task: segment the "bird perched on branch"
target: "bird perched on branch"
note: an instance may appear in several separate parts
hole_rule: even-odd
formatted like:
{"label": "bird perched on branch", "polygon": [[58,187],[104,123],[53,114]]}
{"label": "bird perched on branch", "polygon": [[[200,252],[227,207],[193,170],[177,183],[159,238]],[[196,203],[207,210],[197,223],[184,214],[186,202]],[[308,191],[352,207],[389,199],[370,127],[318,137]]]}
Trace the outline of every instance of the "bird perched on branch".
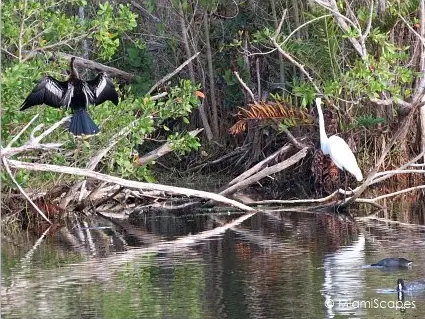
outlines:
{"label": "bird perched on branch", "polygon": [[348,145],[343,139],[338,136],[334,135],[328,138],[326,134],[325,129],[323,114],[321,106],[321,98],[317,97],[315,102],[318,110],[319,121],[320,137],[320,142],[322,151],[325,155],[329,154],[332,160],[338,168],[344,171],[345,170],[354,175],[357,181],[362,181],[363,177],[362,173],[358,165],[355,157],[353,153]]}
{"label": "bird perched on branch", "polygon": [[50,76],[46,76],[40,79],[36,86],[25,100],[21,106],[21,111],[35,105],[45,104],[52,107],[58,108],[63,107],[72,109],[73,115],[68,130],[73,134],[77,136],[84,135],[92,135],[98,133],[99,129],[90,117],[87,111],[89,104],[98,105],[108,100],[112,101],[116,106],[118,103],[118,95],[112,82],[105,73],[99,73],[94,79],[87,81],[81,80],[77,71],[74,65],[75,57],[72,57],[70,63],[70,73],[67,81],[59,81]]}

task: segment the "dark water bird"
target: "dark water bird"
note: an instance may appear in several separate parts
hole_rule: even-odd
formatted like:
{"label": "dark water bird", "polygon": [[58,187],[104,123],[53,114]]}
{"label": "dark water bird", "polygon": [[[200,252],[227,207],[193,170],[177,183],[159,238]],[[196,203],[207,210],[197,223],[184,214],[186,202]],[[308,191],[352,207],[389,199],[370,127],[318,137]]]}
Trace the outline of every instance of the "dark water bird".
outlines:
{"label": "dark water bird", "polygon": [[75,57],[72,57],[70,63],[70,73],[67,81],[59,81],[50,76],[46,76],[40,79],[36,86],[23,103],[20,110],[24,110],[32,106],[44,104],[57,108],[63,107],[72,109],[73,115],[68,130],[73,134],[77,136],[82,135],[92,135],[98,133],[99,129],[90,117],[87,111],[89,104],[98,105],[108,100],[112,101],[116,106],[118,103],[118,95],[112,82],[105,73],[99,73],[94,79],[87,81],[81,80],[74,64]]}
{"label": "dark water bird", "polygon": [[404,258],[385,258],[370,266],[391,267],[408,267],[412,265],[412,261],[408,260]]}
{"label": "dark water bird", "polygon": [[405,283],[403,279],[398,279],[397,282],[397,291],[400,292],[406,292],[421,291],[425,291],[425,281],[424,279],[420,279],[415,281],[410,281],[412,282]]}
{"label": "dark water bird", "polygon": [[347,171],[353,175],[359,182],[363,180],[363,176],[361,171],[358,165],[355,157],[353,153],[348,145],[343,139],[338,136],[334,135],[328,138],[326,134],[323,114],[321,106],[322,101],[320,97],[317,97],[315,101],[318,112],[319,118],[320,140],[321,148],[323,153],[330,156],[332,160],[338,168],[344,171]]}

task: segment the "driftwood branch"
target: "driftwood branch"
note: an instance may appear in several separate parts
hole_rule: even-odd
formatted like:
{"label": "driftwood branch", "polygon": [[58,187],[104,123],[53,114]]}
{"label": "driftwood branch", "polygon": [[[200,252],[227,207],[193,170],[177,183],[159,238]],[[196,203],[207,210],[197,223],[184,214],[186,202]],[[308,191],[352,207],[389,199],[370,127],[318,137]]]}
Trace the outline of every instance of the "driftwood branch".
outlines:
{"label": "driftwood branch", "polygon": [[277,158],[279,156],[285,153],[291,149],[291,145],[285,145],[269,156],[252,167],[240,175],[238,176],[228,183],[229,187],[244,180],[248,178],[262,169],[270,162]]}
{"label": "driftwood branch", "polygon": [[420,185],[416,186],[407,188],[394,192],[387,194],[382,195],[369,199],[361,198],[359,198],[355,201],[361,202],[374,203],[380,200],[387,198],[392,197],[405,193],[418,190],[421,189],[425,189],[425,185]]}
{"label": "driftwood branch", "polygon": [[76,175],[116,184],[129,188],[145,190],[157,190],[180,195],[199,197],[211,200],[236,207],[245,211],[254,211],[254,209],[238,202],[216,194],[204,191],[158,184],[147,183],[134,181],[92,171],[92,170],[61,166],[56,165],[31,163],[15,160],[5,159],[8,163],[11,166],[18,169],[26,169],[34,171],[45,171],[61,173],[65,174]]}
{"label": "driftwood branch", "polygon": [[57,150],[63,143],[52,143],[40,144],[41,140],[48,135],[65,122],[69,120],[70,116],[64,118],[54,124],[48,129],[35,138],[34,133],[39,130],[44,125],[40,124],[32,131],[30,140],[27,141],[24,145],[17,147],[11,147],[19,138],[30,126],[35,120],[38,116],[38,113],[8,144],[5,148],[0,148],[0,157],[10,157],[17,154],[28,151],[37,150],[49,151],[50,150]]}
{"label": "driftwood branch", "polygon": [[222,191],[219,195],[227,195],[231,194],[235,192],[239,189],[244,188],[258,181],[263,178],[268,176],[279,172],[295,164],[303,158],[305,157],[309,148],[306,147],[301,150],[289,158],[280,163],[274,165],[263,169],[259,172],[247,178],[236,183]]}
{"label": "driftwood branch", "polygon": [[[74,63],[76,67],[90,69],[99,72],[105,72],[112,77],[120,78],[126,82],[131,82],[135,79],[135,75],[121,70],[113,67],[108,66],[98,62],[80,57],[70,54],[62,52],[55,52],[52,54],[48,53],[51,59],[57,61],[62,58],[68,61],[70,61],[72,57],[76,58]],[[42,54],[46,54],[46,52],[39,50],[33,50],[31,51],[27,51],[27,56],[26,54],[25,60],[29,59],[36,55]],[[47,48],[43,48],[44,51]]]}
{"label": "driftwood branch", "polygon": [[248,204],[251,205],[277,205],[275,204],[282,205],[287,205],[302,204],[317,203],[321,203],[326,202],[334,198],[338,195],[339,191],[337,190],[331,194],[327,196],[322,198],[312,199],[302,199],[282,200],[269,200],[255,201]]}

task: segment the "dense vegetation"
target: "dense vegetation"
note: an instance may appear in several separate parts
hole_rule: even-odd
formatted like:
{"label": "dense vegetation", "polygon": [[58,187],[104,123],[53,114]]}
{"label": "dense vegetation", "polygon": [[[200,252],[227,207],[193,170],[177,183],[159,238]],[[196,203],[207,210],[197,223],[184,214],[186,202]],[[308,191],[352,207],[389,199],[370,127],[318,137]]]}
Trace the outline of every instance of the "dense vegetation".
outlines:
{"label": "dense vegetation", "polygon": [[[17,111],[37,79],[46,74],[63,79],[68,62],[60,57],[70,54],[120,69],[135,76],[130,80],[117,76],[114,80],[119,87],[121,98],[118,108],[107,102],[90,110],[95,122],[100,124],[102,133],[89,139],[76,140],[64,129],[56,130],[46,141],[63,143],[61,152],[25,154],[32,161],[85,168],[92,157],[109,145],[123,129],[130,129],[103,158],[96,170],[127,178],[155,182],[152,165],[133,165],[135,155],[155,148],[167,140],[171,142],[176,161],[202,145],[206,155],[220,156],[243,144],[248,148],[243,161],[235,161],[242,171],[272,152],[287,138],[281,133],[295,127],[294,136],[310,135],[317,141],[317,133],[311,134],[311,121],[299,120],[299,114],[308,114],[317,93],[325,94],[332,123],[327,123],[329,133],[341,132],[353,137],[352,145],[364,169],[372,165],[394,133],[404,115],[417,111],[416,103],[423,92],[420,73],[424,68],[423,23],[420,19],[419,1],[357,1],[350,5],[343,1],[329,1],[329,8],[311,1],[252,0],[246,1],[214,0],[192,1],[183,0],[105,1],[64,0],[60,1],[6,0],[2,2],[2,72],[1,141],[3,148],[37,113],[41,113],[34,125],[42,123],[49,126],[65,116],[66,111],[41,106],[22,112]],[[421,150],[421,131],[414,129],[421,119],[418,115],[408,133],[407,143],[398,143],[392,150],[384,167],[396,167]],[[22,186],[33,188],[59,183],[66,177],[58,174],[16,170],[16,179]],[[286,110],[297,108],[298,112],[287,112],[272,121],[249,120],[249,104],[254,104],[267,115],[267,106],[274,103]],[[184,69],[150,93],[155,83],[197,52],[201,52]],[[247,131],[232,136],[228,131],[241,117],[235,117],[240,107],[244,108],[240,115],[248,118]],[[16,188],[2,169],[2,191]],[[30,137],[31,128],[18,139],[15,146],[25,143]],[[188,131],[200,127],[205,130],[200,138],[191,136]],[[164,98],[156,100],[149,97],[164,91],[169,94]],[[201,89],[206,94],[202,103],[196,91]],[[192,155],[198,163],[205,159],[200,155]],[[83,77],[90,78],[94,74],[86,69]],[[250,89],[243,89],[242,82]],[[305,166],[301,170],[311,169]]]}

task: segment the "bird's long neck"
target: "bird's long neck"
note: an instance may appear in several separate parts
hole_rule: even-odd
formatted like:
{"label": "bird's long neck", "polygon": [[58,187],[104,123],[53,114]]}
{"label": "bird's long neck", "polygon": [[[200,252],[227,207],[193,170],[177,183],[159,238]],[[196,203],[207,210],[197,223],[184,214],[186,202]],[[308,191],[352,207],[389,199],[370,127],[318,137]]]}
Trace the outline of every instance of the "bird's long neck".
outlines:
{"label": "bird's long neck", "polygon": [[328,142],[328,138],[326,134],[324,120],[323,114],[321,106],[321,100],[320,98],[316,98],[316,104],[318,112],[319,119],[319,123],[320,137],[321,148],[324,154],[328,154],[327,146]]}
{"label": "bird's long neck", "polygon": [[75,58],[73,58],[75,57],[71,58],[70,65],[70,78],[74,78],[79,79],[79,74],[77,70],[74,65],[74,62]]}

